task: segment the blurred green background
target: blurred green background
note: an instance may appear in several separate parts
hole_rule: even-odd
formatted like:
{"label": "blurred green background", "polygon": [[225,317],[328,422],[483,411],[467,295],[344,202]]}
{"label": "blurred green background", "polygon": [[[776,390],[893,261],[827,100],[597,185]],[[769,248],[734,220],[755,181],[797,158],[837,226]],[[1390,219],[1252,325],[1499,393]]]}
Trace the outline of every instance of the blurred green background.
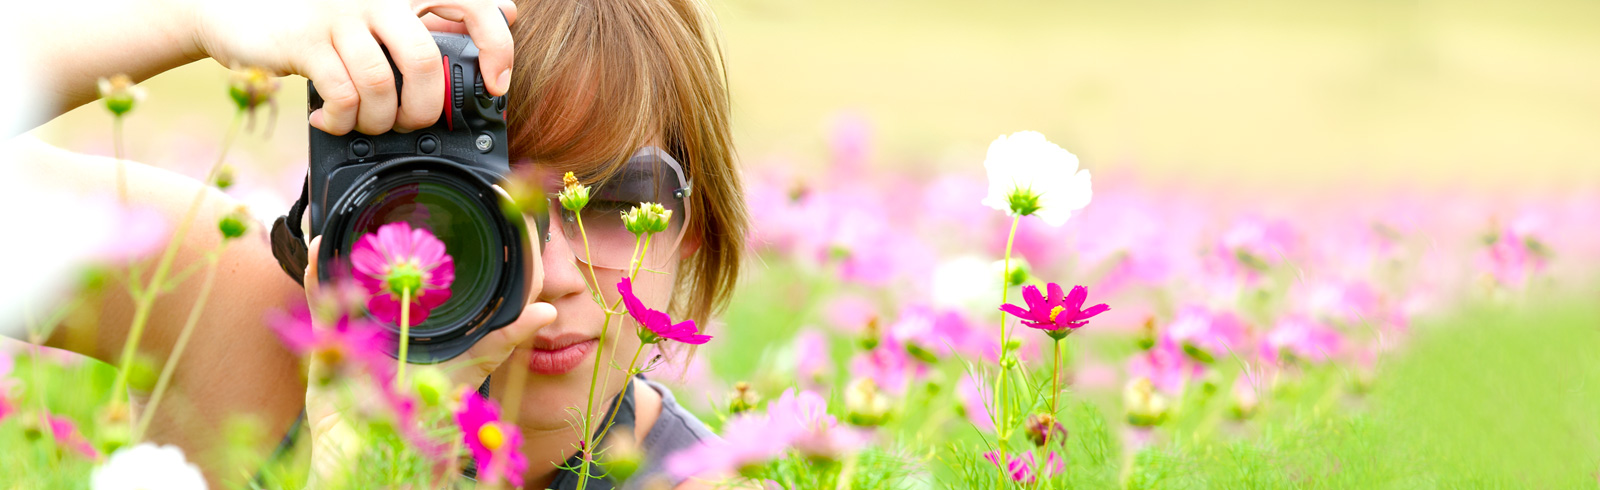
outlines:
{"label": "blurred green background", "polygon": [[[734,100],[737,141],[748,165],[814,165],[825,160],[827,125],[841,110],[862,115],[875,124],[878,163],[901,168],[934,169],[976,168],[989,141],[999,134],[1034,128],[1074,152],[1095,170],[1130,169],[1147,178],[1257,188],[1456,187],[1533,190],[1591,184],[1600,173],[1600,5],[1589,0],[1345,0],[1341,1],[1137,0],[1114,2],[1018,0],[713,0],[720,21]],[[151,80],[149,105],[130,119],[130,155],[160,165],[182,157],[169,135],[186,134],[214,142],[230,109],[223,96],[224,69],[206,60]],[[246,149],[265,166],[300,165],[304,158],[303,80],[286,78],[275,135],[269,140],[246,138]],[[77,149],[109,148],[109,117],[98,109],[78,110],[42,130],[43,139]]]}

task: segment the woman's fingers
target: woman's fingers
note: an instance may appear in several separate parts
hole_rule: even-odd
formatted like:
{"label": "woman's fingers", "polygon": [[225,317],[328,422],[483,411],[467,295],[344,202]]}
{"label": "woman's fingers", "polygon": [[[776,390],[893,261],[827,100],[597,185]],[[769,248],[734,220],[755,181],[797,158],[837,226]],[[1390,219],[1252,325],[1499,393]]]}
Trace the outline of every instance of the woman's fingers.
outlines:
{"label": "woman's fingers", "polygon": [[308,299],[316,296],[319,292],[318,273],[318,256],[321,236],[313,237],[308,246],[308,255],[309,259],[302,281]]}
{"label": "woman's fingers", "polygon": [[306,58],[304,66],[296,67],[297,71],[311,80],[318,94],[323,100],[323,106],[310,114],[309,121],[312,126],[325,132],[336,135],[346,134],[355,127],[358,107],[360,100],[357,90],[346,70],[345,65],[335,50],[330,46],[326,46]]}
{"label": "woman's fingers", "polygon": [[509,87],[514,45],[509,26],[516,16],[516,6],[512,2],[480,0],[476,1],[455,1],[424,7],[423,13],[431,13],[445,20],[462,23],[480,51],[479,63],[486,87],[492,95],[503,95]]}
{"label": "woman's fingers", "polygon": [[404,10],[396,10],[373,22],[373,31],[388,49],[391,58],[403,77],[400,94],[400,102],[394,128],[398,131],[406,132],[429,127],[436,122],[443,112],[445,93],[443,58],[432,36],[419,20]]}
{"label": "woman's fingers", "polygon": [[363,133],[375,135],[387,132],[394,126],[398,100],[392,67],[367,25],[359,23],[349,23],[336,26],[333,33],[333,45],[342,60],[359,96],[359,106],[357,114],[355,129]]}

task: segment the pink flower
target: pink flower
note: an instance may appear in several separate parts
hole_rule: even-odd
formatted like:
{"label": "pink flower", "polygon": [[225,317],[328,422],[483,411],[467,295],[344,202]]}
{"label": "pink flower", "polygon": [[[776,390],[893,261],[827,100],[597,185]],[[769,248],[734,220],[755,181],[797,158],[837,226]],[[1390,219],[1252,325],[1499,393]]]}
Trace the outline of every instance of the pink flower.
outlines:
{"label": "pink flower", "polygon": [[1214,313],[1202,307],[1188,306],[1181,310],[1171,325],[1164,331],[1164,335],[1168,336],[1180,346],[1192,357],[1203,362],[1208,362],[1242,352],[1246,334],[1243,322],[1234,314],[1225,312]]}
{"label": "pink flower", "polygon": [[72,420],[66,417],[46,414],[46,417],[51,433],[57,444],[80,454],[89,459],[95,459],[99,458],[99,453],[78,430]]}
{"label": "pink flower", "polygon": [[1024,325],[1041,330],[1054,339],[1059,340],[1087,323],[1089,319],[1110,309],[1105,303],[1082,309],[1087,296],[1087,289],[1082,286],[1075,286],[1070,294],[1063,298],[1061,286],[1055,283],[1048,283],[1049,297],[1042,296],[1036,286],[1027,286],[1022,292],[1027,305],[1027,309],[1011,304],[1001,305],[1000,310],[1018,317]]}
{"label": "pink flower", "polygon": [[501,421],[498,408],[474,392],[469,391],[464,396],[461,410],[456,413],[456,420],[463,434],[463,439],[473,457],[478,469],[479,482],[495,482],[504,477],[513,487],[523,485],[522,474],[527,470],[527,461],[520,451],[522,437],[515,426]]}
{"label": "pink flower", "polygon": [[892,394],[902,393],[912,379],[920,375],[927,369],[924,365],[914,362],[910,355],[903,345],[891,337],[885,339],[872,350],[858,354],[851,359],[850,366],[851,372],[858,376],[872,379],[877,386]]}
{"label": "pink flower", "polygon": [[385,224],[374,233],[363,236],[352,247],[350,258],[357,279],[372,296],[367,306],[374,318],[387,323],[397,323],[400,317],[400,301],[404,291],[411,291],[410,324],[415,325],[425,322],[431,310],[441,305],[450,298],[455,269],[451,256],[447,254],[445,245],[428,231],[421,228],[414,229],[406,221]]}
{"label": "pink flower", "polygon": [[310,311],[302,309],[291,315],[273,314],[267,322],[290,350],[302,356],[313,356],[320,360],[333,371],[348,374],[366,368],[382,379],[395,367],[384,352],[391,341],[383,328],[361,318],[340,317],[335,325],[325,328],[314,327]]}
{"label": "pink flower", "polygon": [[833,459],[867,445],[867,432],[839,425],[836,418],[828,414],[826,402],[820,395],[807,391],[796,392],[792,388],[770,404],[766,414],[746,414],[733,419],[722,430],[723,439],[712,439],[670,457],[667,461],[668,471],[683,477],[720,472],[746,473],[781,456],[791,447],[807,457]]}
{"label": "pink flower", "polygon": [[1339,353],[1342,346],[1342,336],[1337,332],[1301,316],[1288,316],[1279,321],[1273,330],[1267,334],[1263,347],[1263,358],[1278,362],[1281,354],[1288,353],[1299,359],[1314,362],[1324,361]]}
{"label": "pink flower", "polygon": [[[1035,458],[1032,453],[1027,453],[1026,456],[1017,454],[1009,455],[1007,469],[1014,481],[1025,484],[1032,484],[1036,481]],[[1047,455],[1046,461],[1042,464],[1043,474],[1047,478],[1063,473],[1065,469],[1064,462],[1058,458],[1055,452],[1051,451]],[[1000,464],[998,451],[991,451],[983,454],[983,457],[998,466]]]}
{"label": "pink flower", "polygon": [[1134,357],[1129,360],[1128,373],[1131,377],[1139,377],[1148,378],[1156,388],[1163,392],[1175,395],[1182,392],[1188,380],[1199,376],[1205,367],[1192,359],[1174,339],[1164,334],[1150,350]]}
{"label": "pink flower", "polygon": [[630,278],[624,277],[618,286],[628,313],[643,327],[637,331],[642,342],[649,344],[660,343],[663,339],[698,345],[704,344],[713,337],[706,335],[701,335],[691,319],[674,325],[666,313],[645,307],[643,303],[633,292]]}
{"label": "pink flower", "polygon": [[812,384],[821,382],[830,372],[834,362],[829,355],[829,350],[826,336],[816,330],[806,329],[799,333],[794,340],[795,366],[796,375],[802,383]]}
{"label": "pink flower", "polygon": [[961,400],[963,412],[970,422],[981,431],[993,431],[995,427],[987,405],[993,400],[992,395],[987,386],[972,376],[962,376],[957,385],[957,397]]}

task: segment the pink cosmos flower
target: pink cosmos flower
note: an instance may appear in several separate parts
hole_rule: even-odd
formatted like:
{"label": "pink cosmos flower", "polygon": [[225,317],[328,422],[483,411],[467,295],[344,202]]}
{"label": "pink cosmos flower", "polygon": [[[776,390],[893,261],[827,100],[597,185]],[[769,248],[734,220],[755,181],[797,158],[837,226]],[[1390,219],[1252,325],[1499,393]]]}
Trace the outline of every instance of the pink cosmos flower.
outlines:
{"label": "pink cosmos flower", "polygon": [[1205,367],[1191,358],[1175,340],[1168,336],[1163,335],[1151,349],[1130,359],[1128,363],[1127,371],[1130,376],[1148,378],[1157,389],[1165,393],[1176,395],[1182,392],[1188,380],[1199,377]]}
{"label": "pink cosmos flower", "polygon": [[46,418],[52,435],[57,444],[80,454],[89,459],[95,459],[99,458],[99,453],[78,430],[72,420],[66,417],[46,414]]}
{"label": "pink cosmos flower", "polygon": [[1198,306],[1186,306],[1178,313],[1177,317],[1163,333],[1177,343],[1188,354],[1198,360],[1206,362],[1228,357],[1235,353],[1243,353],[1246,334],[1245,325],[1235,314],[1227,312],[1213,312]]}
{"label": "pink cosmos flower", "polygon": [[384,352],[391,341],[382,328],[366,320],[358,318],[342,317],[331,327],[321,328],[315,327],[309,309],[301,309],[290,315],[279,314],[269,317],[268,323],[291,351],[303,356],[313,356],[319,359],[333,371],[348,374],[365,369],[385,380],[394,365]]}
{"label": "pink cosmos flower", "polygon": [[447,254],[445,245],[426,229],[414,228],[407,222],[396,222],[383,225],[374,233],[363,236],[351,247],[350,260],[357,280],[373,295],[366,306],[373,317],[386,323],[397,323],[401,315],[400,306],[403,291],[411,290],[410,323],[416,325],[425,322],[431,310],[441,305],[450,298],[455,269],[452,257]]}
{"label": "pink cosmos flower", "polygon": [[925,372],[928,367],[914,361],[904,346],[893,337],[882,339],[879,345],[869,351],[859,353],[850,360],[850,371],[858,376],[872,379],[874,383],[888,393],[895,394],[903,393],[910,381]]}
{"label": "pink cosmos flower", "polygon": [[674,325],[666,313],[645,307],[643,303],[633,292],[630,278],[624,277],[618,286],[628,313],[644,328],[638,330],[639,338],[646,344],[660,343],[663,339],[698,345],[704,344],[713,337],[700,334],[692,319]]}
{"label": "pink cosmos flower", "polygon": [[961,401],[964,414],[973,425],[981,431],[990,432],[996,430],[987,406],[993,399],[992,394],[984,384],[972,375],[962,376],[958,383],[956,395]]}
{"label": "pink cosmos flower", "polygon": [[811,391],[796,391],[791,389],[785,391],[778,400],[771,403],[768,408],[768,417],[772,424],[790,440],[790,445],[802,454],[812,458],[837,459],[840,455],[858,450],[868,442],[868,434],[864,431],[839,425],[836,418],[827,413],[827,403],[822,397]]}
{"label": "pink cosmos flower", "polygon": [[[1031,452],[1024,455],[1020,454],[1008,455],[1007,470],[1014,481],[1025,484],[1033,484],[1038,476],[1035,469],[1035,457]],[[1065,472],[1065,464],[1054,451],[1050,451],[1045,461],[1042,465],[1043,474],[1047,479]],[[991,451],[983,454],[983,457],[998,466],[1000,464],[998,451]]]}
{"label": "pink cosmos flower", "polygon": [[722,438],[706,440],[697,445],[674,454],[667,459],[666,466],[669,472],[684,478],[707,473],[729,471],[742,473],[766,463],[782,455],[790,443],[785,437],[773,437],[775,432],[769,419],[764,415],[745,414],[730,420],[722,429]]}
{"label": "pink cosmos flower", "polygon": [[829,349],[826,336],[820,332],[812,329],[803,329],[795,338],[793,346],[795,357],[795,374],[803,384],[818,384],[832,371],[833,362],[829,354]]}
{"label": "pink cosmos flower", "polygon": [[523,485],[522,475],[527,470],[527,461],[520,451],[522,436],[515,426],[501,421],[498,408],[474,392],[469,391],[463,397],[462,408],[456,414],[456,420],[463,434],[463,439],[472,454],[478,469],[478,479],[482,482],[495,482],[503,478],[515,487]]}
{"label": "pink cosmos flower", "polygon": [[1262,347],[1262,357],[1273,362],[1281,362],[1280,355],[1284,353],[1292,354],[1295,358],[1313,362],[1325,361],[1339,353],[1343,342],[1342,335],[1338,332],[1317,323],[1303,316],[1291,315],[1280,320],[1264,341]]}
{"label": "pink cosmos flower", "polygon": [[747,473],[752,469],[780,457],[791,448],[808,457],[834,459],[844,454],[858,450],[868,443],[867,432],[839,425],[836,418],[828,414],[826,402],[820,395],[807,391],[796,392],[792,388],[770,404],[765,414],[742,414],[724,426],[721,439],[709,440],[672,456],[667,461],[667,470],[684,478],[705,473],[728,472]]}
{"label": "pink cosmos flower", "polygon": [[[952,349],[965,355],[983,356],[993,360],[998,359],[999,340],[969,323],[958,309],[935,309],[922,305],[911,305],[901,310],[900,317],[888,328],[888,337],[916,351],[911,351],[920,357],[948,355]],[[934,359],[923,359],[930,362]]]}
{"label": "pink cosmos flower", "polygon": [[1089,319],[1110,309],[1106,304],[1099,304],[1083,310],[1083,305],[1087,297],[1087,289],[1083,286],[1075,286],[1070,294],[1063,297],[1061,286],[1055,283],[1048,283],[1049,297],[1042,296],[1036,286],[1029,286],[1023,289],[1023,296],[1028,308],[1007,304],[1001,305],[1000,310],[1018,317],[1024,325],[1041,330],[1056,340],[1063,338],[1076,329],[1085,325]]}

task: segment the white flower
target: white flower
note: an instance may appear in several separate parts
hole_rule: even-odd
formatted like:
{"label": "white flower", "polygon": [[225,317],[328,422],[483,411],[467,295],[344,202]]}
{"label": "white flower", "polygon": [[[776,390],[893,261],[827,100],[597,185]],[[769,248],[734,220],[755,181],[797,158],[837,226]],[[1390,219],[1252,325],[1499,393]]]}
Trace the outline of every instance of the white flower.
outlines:
{"label": "white flower", "polygon": [[91,481],[91,490],[174,490],[207,489],[207,484],[198,467],[186,461],[181,450],[174,446],[156,446],[147,442],[135,446],[122,448],[113,453],[105,464],[93,470]]}
{"label": "white flower", "polygon": [[1080,170],[1077,156],[1047,140],[1040,132],[1024,131],[997,138],[990,146],[984,163],[989,181],[989,192],[981,202],[985,206],[1022,216],[1036,215],[1051,226],[1062,226],[1071,216],[1072,212],[1083,208],[1090,203],[1092,196],[1090,171]]}

